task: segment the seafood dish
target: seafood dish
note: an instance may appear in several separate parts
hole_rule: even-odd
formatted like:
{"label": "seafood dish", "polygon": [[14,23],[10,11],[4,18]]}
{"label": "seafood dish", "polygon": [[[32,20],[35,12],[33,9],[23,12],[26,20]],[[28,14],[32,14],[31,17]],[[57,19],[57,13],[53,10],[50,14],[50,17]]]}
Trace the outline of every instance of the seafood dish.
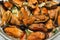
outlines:
{"label": "seafood dish", "polygon": [[55,2],[52,0],[9,0],[7,1],[1,1],[0,4],[0,22],[1,20],[0,25],[2,29],[3,29],[4,33],[10,36],[10,37],[19,38],[19,40],[45,40],[50,37],[53,36],[51,35],[57,33],[57,32],[56,28],[60,26],[60,3]]}

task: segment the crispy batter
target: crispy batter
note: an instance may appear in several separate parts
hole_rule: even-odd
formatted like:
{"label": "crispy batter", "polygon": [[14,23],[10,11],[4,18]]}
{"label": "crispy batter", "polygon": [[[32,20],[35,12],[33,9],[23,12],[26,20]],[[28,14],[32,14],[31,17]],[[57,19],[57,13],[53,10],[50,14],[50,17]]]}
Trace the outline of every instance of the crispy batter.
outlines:
{"label": "crispy batter", "polygon": [[11,17],[11,13],[12,12],[9,11],[5,12],[2,16],[2,25],[3,25],[9,22]]}
{"label": "crispy batter", "polygon": [[60,7],[56,8],[58,9],[58,26],[60,26]]}
{"label": "crispy batter", "polygon": [[24,9],[26,8],[22,7],[21,10],[23,18],[24,18],[28,19],[28,15],[29,13]]}
{"label": "crispy batter", "polygon": [[23,17],[21,13],[19,11],[18,15],[18,19],[21,20],[23,19]]}
{"label": "crispy batter", "polygon": [[28,24],[32,24],[34,22],[35,18],[36,17],[30,16],[29,15],[29,14],[22,6],[21,10],[23,18],[23,22],[25,25]]}
{"label": "crispy batter", "polygon": [[32,24],[35,20],[35,17],[34,16],[30,16],[29,19],[28,24]]}
{"label": "crispy batter", "polygon": [[14,6],[9,2],[4,2],[4,6],[8,8],[12,8]]}
{"label": "crispy batter", "polygon": [[45,38],[45,34],[42,32],[33,32],[28,36],[28,40],[41,40]]}
{"label": "crispy batter", "polygon": [[45,32],[47,32],[47,29],[44,27],[45,25],[41,23],[39,24],[33,24],[28,27],[32,30],[39,30]]}
{"label": "crispy batter", "polygon": [[27,24],[31,24],[35,21],[35,17],[31,16],[27,19],[23,19],[23,22],[26,26]]}
{"label": "crispy batter", "polygon": [[58,24],[60,27],[60,14],[58,17]]}
{"label": "crispy batter", "polygon": [[21,20],[20,22],[17,17],[13,15],[12,16],[10,24],[11,22],[11,24],[20,25],[21,24]]}
{"label": "crispy batter", "polygon": [[44,26],[48,29],[53,29],[54,27],[53,21],[50,19],[46,24],[46,26]]}
{"label": "crispy batter", "polygon": [[37,0],[28,0],[29,5],[30,4],[34,4],[37,3]]}
{"label": "crispy batter", "polygon": [[40,14],[39,11],[40,13],[40,8],[38,7],[36,7],[33,13],[34,16],[35,14],[35,16]]}
{"label": "crispy batter", "polygon": [[44,6],[41,11],[42,14],[48,15],[48,11],[46,7],[45,9]]}
{"label": "crispy batter", "polygon": [[59,19],[60,13],[60,7],[58,7],[54,10],[56,10],[54,22],[56,22],[56,19],[59,27],[60,24],[59,23],[60,17]]}
{"label": "crispy batter", "polygon": [[[1,4],[0,7],[0,13],[2,17],[6,11],[5,10]],[[2,13],[2,11],[3,11],[3,12]]]}
{"label": "crispy batter", "polygon": [[19,0],[13,0],[13,2],[21,7],[23,3],[23,1]]}
{"label": "crispy batter", "polygon": [[[36,8],[36,4],[39,2],[36,0],[28,0],[28,5],[33,8]],[[34,4],[35,4],[35,5],[34,6]]]}
{"label": "crispy batter", "polygon": [[52,20],[55,16],[56,11],[54,10],[50,10],[49,12],[49,16]]}
{"label": "crispy batter", "polygon": [[21,29],[16,28],[16,26],[11,26],[4,29],[4,31],[9,35],[15,37],[19,37],[20,38],[24,35],[23,31],[19,30]]}
{"label": "crispy batter", "polygon": [[35,16],[37,21],[35,22],[45,22],[50,18],[44,15],[38,15],[40,16]]}

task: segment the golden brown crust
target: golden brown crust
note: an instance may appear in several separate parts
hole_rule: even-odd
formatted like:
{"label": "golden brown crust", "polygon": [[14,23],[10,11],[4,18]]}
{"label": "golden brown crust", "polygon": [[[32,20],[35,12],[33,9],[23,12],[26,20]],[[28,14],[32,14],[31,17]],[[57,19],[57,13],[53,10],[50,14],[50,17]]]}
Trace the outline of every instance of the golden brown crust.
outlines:
{"label": "golden brown crust", "polygon": [[32,3],[32,5],[38,2],[36,1],[38,0],[28,0],[28,2],[31,6]]}
{"label": "golden brown crust", "polygon": [[52,20],[50,19],[46,24],[45,28],[46,27],[48,29],[53,29],[54,28],[54,24]]}
{"label": "golden brown crust", "polygon": [[46,29],[44,24],[42,23],[38,24],[33,24],[28,27],[32,30],[36,31],[40,30],[39,31],[47,32],[47,29]]}
{"label": "golden brown crust", "polygon": [[23,1],[19,0],[12,0],[13,2],[14,3],[21,7],[23,3]]}
{"label": "golden brown crust", "polygon": [[41,40],[45,38],[45,34],[41,32],[35,32],[31,33],[28,37],[28,40]]}
{"label": "golden brown crust", "polygon": [[45,9],[44,6],[41,11],[42,14],[47,15],[48,15],[48,11],[46,7]]}
{"label": "golden brown crust", "polygon": [[39,11],[40,13],[40,8],[38,7],[36,7],[33,13],[34,16],[35,14],[35,16],[40,14]]}
{"label": "golden brown crust", "polygon": [[9,2],[4,2],[4,6],[8,8],[12,8],[14,6]]}
{"label": "golden brown crust", "polygon": [[10,22],[11,24],[20,25],[21,23],[16,16],[12,15],[11,21]]}
{"label": "golden brown crust", "polygon": [[16,26],[11,26],[4,29],[4,31],[9,35],[15,37],[20,37],[20,38],[24,35],[23,31],[19,30],[21,29],[16,28]]}
{"label": "golden brown crust", "polygon": [[12,12],[9,11],[5,12],[2,16],[2,25],[3,25],[9,22],[11,17],[11,13]]}

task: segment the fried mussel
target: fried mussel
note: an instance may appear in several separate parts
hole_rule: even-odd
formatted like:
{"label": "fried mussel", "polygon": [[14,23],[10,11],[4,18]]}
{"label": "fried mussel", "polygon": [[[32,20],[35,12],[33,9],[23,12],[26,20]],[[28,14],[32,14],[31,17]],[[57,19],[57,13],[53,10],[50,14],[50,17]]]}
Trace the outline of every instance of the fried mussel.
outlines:
{"label": "fried mussel", "polygon": [[45,33],[41,32],[33,32],[28,36],[27,40],[41,40],[45,39]]}
{"label": "fried mussel", "polygon": [[23,37],[24,33],[24,32],[15,26],[8,26],[10,27],[5,27],[4,29],[5,33],[11,36],[19,38]]}

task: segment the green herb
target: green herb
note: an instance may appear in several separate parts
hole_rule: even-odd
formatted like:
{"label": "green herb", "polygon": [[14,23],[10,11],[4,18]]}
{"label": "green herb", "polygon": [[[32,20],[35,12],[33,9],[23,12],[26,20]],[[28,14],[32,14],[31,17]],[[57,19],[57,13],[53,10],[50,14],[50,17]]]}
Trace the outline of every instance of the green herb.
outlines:
{"label": "green herb", "polygon": [[14,6],[11,10],[11,11],[14,15],[18,15],[16,14],[20,11],[17,9],[18,8]]}
{"label": "green herb", "polygon": [[58,34],[58,30],[56,29],[52,32],[56,34],[57,32]]}
{"label": "green herb", "polygon": [[6,24],[9,25],[9,23]]}
{"label": "green herb", "polygon": [[32,32],[29,31],[27,30],[29,29],[25,30],[28,37],[28,35]]}
{"label": "green herb", "polygon": [[23,3],[24,6],[28,6],[28,3],[26,2]]}
{"label": "green herb", "polygon": [[27,40],[27,37],[32,33],[27,29],[25,30],[26,34],[26,40]]}

